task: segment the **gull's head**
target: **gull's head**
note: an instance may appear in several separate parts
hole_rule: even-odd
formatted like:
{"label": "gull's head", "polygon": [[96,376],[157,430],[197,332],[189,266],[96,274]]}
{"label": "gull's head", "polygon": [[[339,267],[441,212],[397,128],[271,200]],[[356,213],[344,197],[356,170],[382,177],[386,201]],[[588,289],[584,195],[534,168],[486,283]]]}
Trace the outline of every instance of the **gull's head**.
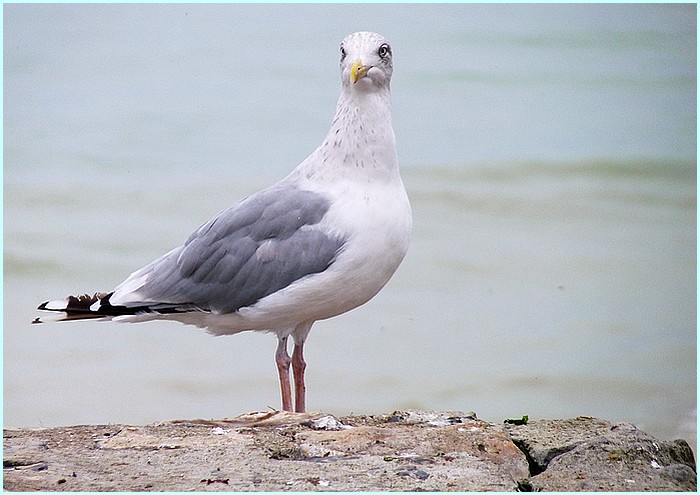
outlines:
{"label": "gull's head", "polygon": [[340,65],[342,82],[344,87],[350,87],[359,91],[373,92],[383,89],[388,89],[393,69],[392,62],[392,50],[388,41],[381,35],[369,32],[358,32],[345,37],[340,46]]}

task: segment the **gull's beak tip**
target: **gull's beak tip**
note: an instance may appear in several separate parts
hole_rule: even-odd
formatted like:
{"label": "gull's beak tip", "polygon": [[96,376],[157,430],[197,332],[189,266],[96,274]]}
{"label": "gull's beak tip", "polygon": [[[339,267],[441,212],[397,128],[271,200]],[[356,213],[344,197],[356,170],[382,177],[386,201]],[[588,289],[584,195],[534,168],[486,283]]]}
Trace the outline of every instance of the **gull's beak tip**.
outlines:
{"label": "gull's beak tip", "polygon": [[363,65],[361,60],[358,58],[351,67],[350,76],[351,82],[354,84],[360,79],[365,76],[371,67]]}

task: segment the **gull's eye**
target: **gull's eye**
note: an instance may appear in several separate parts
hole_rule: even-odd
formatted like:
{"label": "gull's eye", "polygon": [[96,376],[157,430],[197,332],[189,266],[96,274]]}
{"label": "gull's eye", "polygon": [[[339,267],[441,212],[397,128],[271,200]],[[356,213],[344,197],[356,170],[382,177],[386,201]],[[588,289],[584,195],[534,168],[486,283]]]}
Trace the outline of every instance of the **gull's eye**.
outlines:
{"label": "gull's eye", "polygon": [[344,48],[341,44],[340,49],[341,61],[346,57],[346,53]]}
{"label": "gull's eye", "polygon": [[389,45],[387,44],[383,44],[379,47],[378,51],[378,55],[382,58],[385,58],[391,54],[391,50]]}

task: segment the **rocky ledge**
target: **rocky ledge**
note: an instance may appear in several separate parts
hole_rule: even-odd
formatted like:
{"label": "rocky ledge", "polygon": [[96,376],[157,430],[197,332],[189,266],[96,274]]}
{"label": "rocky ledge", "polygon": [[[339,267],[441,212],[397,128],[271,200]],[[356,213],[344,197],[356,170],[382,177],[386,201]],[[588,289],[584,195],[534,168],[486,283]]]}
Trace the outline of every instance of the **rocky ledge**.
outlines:
{"label": "rocky ledge", "polygon": [[318,413],[299,414],[271,411],[217,421],[200,420],[163,422],[144,426],[110,425],[4,430],[4,489],[8,491],[447,491],[696,491],[697,483],[695,460],[690,446],[684,440],[659,441],[628,423],[613,423],[589,417],[561,420],[506,420],[503,425],[484,422],[471,413],[398,411],[388,415],[335,417]]}

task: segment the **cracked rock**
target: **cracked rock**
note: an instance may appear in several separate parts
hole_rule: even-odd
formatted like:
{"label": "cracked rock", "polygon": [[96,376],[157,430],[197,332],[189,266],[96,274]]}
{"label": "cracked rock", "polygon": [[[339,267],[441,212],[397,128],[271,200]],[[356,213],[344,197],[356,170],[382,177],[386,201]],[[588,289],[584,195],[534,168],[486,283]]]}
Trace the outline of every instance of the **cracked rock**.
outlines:
{"label": "cracked rock", "polygon": [[527,481],[534,491],[695,491],[697,487],[696,467],[693,452],[684,440],[665,441],[657,440],[629,423],[613,423],[589,417],[581,417],[569,420],[546,420],[530,422],[526,425],[506,425],[513,441],[525,454],[529,462],[531,478]]}

